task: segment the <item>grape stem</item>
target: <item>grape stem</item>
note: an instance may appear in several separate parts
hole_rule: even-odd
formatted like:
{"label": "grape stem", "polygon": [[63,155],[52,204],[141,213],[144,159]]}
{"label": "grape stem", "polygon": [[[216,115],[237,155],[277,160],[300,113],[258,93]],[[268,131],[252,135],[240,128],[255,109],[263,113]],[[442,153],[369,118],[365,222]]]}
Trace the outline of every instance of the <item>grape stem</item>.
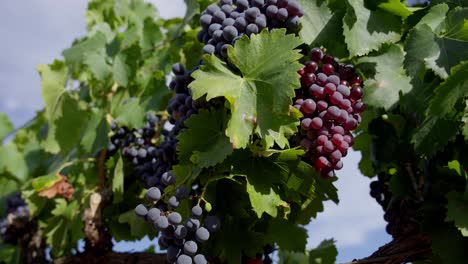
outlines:
{"label": "grape stem", "polygon": [[86,162],[92,163],[96,162],[96,159],[94,158],[83,158],[85,159],[80,159],[64,163],[64,164],[57,169],[56,173],[58,174],[63,170],[71,166],[78,165],[76,164],[83,163],[88,163]]}

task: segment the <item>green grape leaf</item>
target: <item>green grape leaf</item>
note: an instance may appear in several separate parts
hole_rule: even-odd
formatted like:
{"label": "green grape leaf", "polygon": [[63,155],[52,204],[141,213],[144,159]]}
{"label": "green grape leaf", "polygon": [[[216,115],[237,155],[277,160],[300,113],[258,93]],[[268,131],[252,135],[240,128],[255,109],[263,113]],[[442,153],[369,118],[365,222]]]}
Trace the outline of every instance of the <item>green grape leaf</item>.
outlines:
{"label": "green grape leaf", "polygon": [[429,26],[433,31],[435,31],[445,19],[448,11],[449,11],[449,7],[445,4],[439,4],[431,7],[429,11],[416,25],[415,28],[418,26],[425,24]]}
{"label": "green grape leaf", "polygon": [[177,148],[180,162],[185,163],[189,161],[203,168],[214,166],[226,159],[226,157],[232,153],[233,149],[229,139],[225,134],[225,131],[228,119],[227,112],[223,109],[219,110],[201,111],[197,114],[193,115],[188,119],[184,123],[187,128],[177,137],[178,141]]}
{"label": "green grape leaf", "polygon": [[380,10],[372,11],[364,7],[363,0],[347,0],[348,4],[346,14],[343,20],[344,37],[351,56],[360,56],[365,55],[372,51],[380,48],[382,44],[389,43],[394,43],[400,40],[401,36],[400,34],[401,30],[401,21],[399,17],[393,15]]}
{"label": "green grape leaf", "polygon": [[458,124],[454,121],[441,118],[433,117],[428,117],[421,126],[412,137],[411,141],[414,145],[415,150],[418,154],[425,155],[428,157],[432,157],[436,152],[440,150],[450,141],[454,139],[458,132]]}
{"label": "green grape leaf", "polygon": [[468,95],[468,79],[465,77],[468,76],[468,61],[466,61],[452,68],[452,72],[448,79],[438,87],[435,90],[435,94],[430,103],[428,113],[429,115],[433,115],[443,117],[453,111],[455,105],[461,100]]}
{"label": "green grape leaf", "polygon": [[92,109],[92,113],[88,123],[84,131],[81,143],[82,149],[89,153],[95,153],[103,149],[107,148],[109,141],[108,134],[109,130],[109,126],[105,118],[105,114],[103,111],[96,109]]}
{"label": "green grape leaf", "polygon": [[306,44],[312,43],[323,30],[331,18],[332,14],[327,5],[325,1],[310,0],[299,0],[299,2],[303,8],[304,12],[304,16],[301,18],[302,28],[300,32],[301,37]]}
{"label": "green grape leaf", "polygon": [[82,41],[63,51],[63,55],[67,63],[67,64],[78,65],[84,62],[86,58],[86,54],[92,54],[100,50],[104,50],[106,43],[106,37],[104,33],[98,32],[92,36]]}
{"label": "green grape leaf", "polygon": [[77,200],[68,203],[63,199],[56,199],[56,207],[52,210],[52,214],[54,217],[49,218],[47,223],[41,223],[41,227],[44,231],[47,244],[51,246],[53,255],[57,256],[64,255],[67,244],[74,244],[81,238],[84,236],[82,231],[83,225],[80,214],[81,214],[80,206]]}
{"label": "green grape leaf", "polygon": [[13,125],[6,114],[2,113],[0,113],[0,145],[4,138],[14,130]]}
{"label": "green grape leaf", "polygon": [[[312,43],[312,47],[324,47],[327,53],[333,54],[336,57],[345,57],[349,56],[345,40],[343,33],[343,19],[345,15],[345,10],[339,10],[334,12],[333,12],[331,17],[328,21],[324,27],[316,36]],[[334,36],[332,38],[329,36]]]}
{"label": "green grape leaf", "polygon": [[[195,100],[205,95],[208,100],[221,96],[227,99],[232,115],[227,127],[226,133],[235,148],[244,148],[248,145],[251,136],[254,132],[262,138],[272,138],[283,148],[285,139],[297,130],[298,118],[289,115],[291,101],[294,94],[294,90],[300,86],[297,70],[302,66],[297,62],[301,56],[295,48],[301,44],[300,39],[291,34],[286,35],[284,30],[277,30],[270,32],[266,30],[257,35],[252,35],[250,40],[246,35],[237,41],[235,47],[229,47],[228,54],[229,59],[233,66],[237,67],[241,75],[237,74],[223,62],[214,56],[205,56],[203,66],[192,74],[195,80],[190,85]],[[282,128],[283,132],[278,134]]]}
{"label": "green grape leaf", "polygon": [[135,214],[134,210],[130,210],[118,216],[118,222],[122,224],[128,224],[130,228],[129,227],[131,237],[134,238],[139,238],[143,237],[147,235],[150,235],[150,237],[154,237],[155,232],[152,230],[151,225],[147,224],[143,219],[135,215]]}
{"label": "green grape leaf", "polygon": [[34,178],[31,183],[34,191],[37,192],[50,188],[58,182],[62,180],[62,178],[60,175],[56,174],[49,174],[51,175],[42,176]]}
{"label": "green grape leaf", "polygon": [[112,110],[112,114],[115,118],[115,120],[119,125],[128,127],[133,128],[143,127],[144,126],[146,110],[143,104],[142,99],[134,98],[129,98],[116,105]]}
{"label": "green grape leaf", "polygon": [[330,240],[325,240],[321,242],[318,246],[310,251],[309,252],[309,263],[312,264],[331,264],[336,263],[336,258],[338,254],[338,252],[333,239],[328,239]]}
{"label": "green grape leaf", "polygon": [[46,204],[49,200],[42,197],[39,197],[37,193],[33,190],[23,190],[22,193],[22,197],[26,202],[28,206],[29,211],[31,215],[31,217],[35,217],[39,215]]}
{"label": "green grape leaf", "polygon": [[468,191],[463,194],[453,191],[445,195],[448,201],[447,206],[447,212],[446,221],[453,221],[455,225],[460,231],[464,237],[468,237]]}
{"label": "green grape leaf", "polygon": [[407,94],[412,88],[410,83],[410,79],[406,74],[403,68],[404,53],[400,47],[396,45],[390,45],[383,54],[365,57],[358,60],[359,64],[367,63],[375,66],[375,76],[366,80],[364,84],[365,89],[364,102],[369,105],[390,109],[394,104],[398,102],[400,93]]}
{"label": "green grape leaf", "polygon": [[[269,224],[267,234],[266,240],[270,242],[278,244],[281,250],[290,251],[303,252],[305,249],[307,241],[307,230],[304,228],[290,221],[282,219],[272,219]],[[293,237],[295,239],[290,239]]]}
{"label": "green grape leaf", "polygon": [[[26,162],[25,157],[18,149],[16,145],[11,142],[3,146],[0,146],[0,175],[9,178],[18,182],[23,182],[30,177],[28,167]],[[5,173],[7,175],[1,175]]]}
{"label": "green grape leaf", "polygon": [[119,85],[124,87],[127,86],[130,73],[130,71],[129,67],[126,63],[126,55],[122,53],[120,53],[115,57],[112,69],[113,78],[117,83]]}
{"label": "green grape leaf", "polygon": [[124,171],[123,160],[121,156],[119,156],[117,163],[115,167],[113,176],[112,180],[113,204],[121,202],[124,198]]}
{"label": "green grape leaf", "polygon": [[49,128],[46,140],[42,144],[46,151],[55,154],[60,153],[58,152],[66,153],[72,149],[76,145],[80,143],[80,139],[88,121],[88,113],[78,101],[69,94],[68,93],[61,97],[56,106],[55,110],[52,114],[52,120],[49,121]]}
{"label": "green grape leaf", "polygon": [[20,249],[14,245],[10,245],[2,243],[0,243],[0,258],[4,264],[16,264],[21,263],[20,257],[21,259]]}
{"label": "green grape leaf", "polygon": [[289,205],[281,199],[279,195],[271,188],[267,191],[261,190],[263,191],[257,191],[254,185],[247,183],[247,192],[249,196],[253,209],[256,213],[259,219],[264,212],[274,217],[278,216],[277,215],[277,207],[281,206],[288,207]]}
{"label": "green grape leaf", "polygon": [[404,4],[398,0],[388,0],[385,2],[383,2],[378,5],[378,7],[392,14],[399,16],[403,18],[407,18],[408,16],[412,15],[413,12]]}
{"label": "green grape leaf", "polygon": [[49,65],[44,65],[42,64],[37,67],[37,69],[41,77],[42,97],[45,104],[46,112],[49,121],[53,121],[53,116],[60,101],[60,99],[66,92],[65,86],[67,79],[68,70],[64,63],[60,61],[54,61],[54,63]]}
{"label": "green grape leaf", "polygon": [[112,72],[112,66],[107,63],[108,57],[105,51],[96,51],[94,52],[86,52],[84,55],[84,63],[88,66],[90,70],[93,74],[96,79],[100,81],[104,81],[109,77],[111,76]]}

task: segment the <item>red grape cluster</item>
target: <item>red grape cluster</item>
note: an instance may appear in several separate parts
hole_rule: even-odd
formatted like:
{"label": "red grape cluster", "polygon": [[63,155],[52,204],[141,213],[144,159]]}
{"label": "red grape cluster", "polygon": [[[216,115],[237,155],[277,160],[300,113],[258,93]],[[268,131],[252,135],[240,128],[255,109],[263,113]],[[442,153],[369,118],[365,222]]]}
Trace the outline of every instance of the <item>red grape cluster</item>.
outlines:
{"label": "red grape cluster", "polygon": [[319,48],[313,48],[310,54],[310,61],[305,62],[304,67],[297,72],[301,75],[301,89],[297,91],[294,107],[301,111],[304,116],[301,120],[300,131],[297,141],[306,151],[306,159],[313,162],[314,166],[325,177],[334,177],[334,170],[341,170],[343,166],[341,158],[346,156],[348,149],[353,145],[353,136],[351,132],[356,129],[361,121],[360,114],[366,109],[362,101],[362,80],[355,72],[352,65],[340,64],[333,56],[326,54]]}

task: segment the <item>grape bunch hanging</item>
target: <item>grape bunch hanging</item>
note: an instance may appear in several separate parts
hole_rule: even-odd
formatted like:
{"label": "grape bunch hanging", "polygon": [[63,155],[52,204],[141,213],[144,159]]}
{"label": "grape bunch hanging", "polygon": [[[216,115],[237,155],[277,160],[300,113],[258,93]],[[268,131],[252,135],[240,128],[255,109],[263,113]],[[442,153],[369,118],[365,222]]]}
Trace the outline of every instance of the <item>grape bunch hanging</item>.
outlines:
{"label": "grape bunch hanging", "polygon": [[[207,216],[203,219],[203,209],[198,204],[192,207],[190,217],[183,221],[181,214],[175,211],[171,211],[179,206],[179,201],[189,198],[187,187],[179,186],[176,191],[175,196],[170,197],[167,204],[162,201],[162,193],[159,188],[153,187],[147,190],[146,197],[153,204],[148,207],[142,204],[138,205],[135,209],[135,214],[147,221],[156,230],[161,232],[158,242],[160,248],[167,250],[167,260],[169,263],[186,264],[207,264],[206,258],[199,250],[202,244],[210,239],[210,234],[219,228],[219,219],[215,216]],[[171,179],[175,179],[171,173],[167,173]]]}
{"label": "grape bunch hanging", "polygon": [[205,44],[203,49],[203,53],[208,54],[214,54],[222,58],[227,58],[227,49],[229,45],[233,45],[243,34],[247,35],[256,34],[266,28],[270,29],[285,28],[291,31],[295,31],[299,28],[300,22],[299,18],[303,16],[303,11],[297,0],[238,0],[233,2],[232,0],[221,0],[219,5],[213,4],[209,6],[205,11],[201,13],[200,22],[202,29],[198,35],[199,41]]}
{"label": "grape bunch hanging", "polygon": [[5,218],[0,219],[0,236],[3,242],[11,244],[17,244],[19,238],[31,231],[32,222],[29,221],[30,213],[26,203],[21,197],[21,193],[15,193],[7,197],[6,202],[5,214]]}
{"label": "grape bunch hanging", "polygon": [[331,177],[335,175],[334,171],[342,169],[343,165],[341,159],[347,155],[348,150],[353,144],[353,136],[351,132],[356,129],[361,121],[360,114],[366,109],[362,99],[363,94],[361,78],[355,73],[353,66],[338,63],[337,59],[318,48],[313,48],[310,53],[310,60],[304,63],[304,67],[298,71],[301,77],[301,89],[297,91],[294,106],[305,116],[301,119],[300,132],[296,138],[296,144],[300,144],[306,151],[306,157],[324,177]]}

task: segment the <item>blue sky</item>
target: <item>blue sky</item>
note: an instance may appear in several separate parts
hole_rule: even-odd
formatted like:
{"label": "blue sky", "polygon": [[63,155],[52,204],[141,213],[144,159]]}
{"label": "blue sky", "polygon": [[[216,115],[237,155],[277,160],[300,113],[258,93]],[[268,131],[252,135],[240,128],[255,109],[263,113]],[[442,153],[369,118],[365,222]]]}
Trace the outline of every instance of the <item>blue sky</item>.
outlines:
{"label": "blue sky", "polygon": [[[0,111],[8,114],[16,127],[27,121],[35,112],[43,107],[40,89],[40,79],[35,67],[41,63],[50,63],[56,58],[61,58],[61,51],[71,45],[74,38],[85,34],[85,22],[84,17],[87,1],[83,0],[66,1],[62,0],[16,0],[14,1],[0,1],[0,35],[3,39],[0,43]],[[374,200],[368,194],[369,179],[361,175],[357,167],[360,159],[360,154],[352,151],[344,161],[344,169],[337,174],[339,178],[337,185],[341,202],[339,206],[328,203],[325,212],[320,214],[307,228],[309,232],[308,247],[316,246],[322,239],[335,238],[339,249],[339,263],[367,256],[383,244],[390,241],[390,237],[385,233],[385,223],[382,217],[382,210]],[[158,6],[161,16],[166,17],[182,16],[186,10],[182,0],[151,0]],[[117,250],[128,251],[135,251],[142,250],[148,246],[149,242],[145,240],[140,243],[121,243],[116,246]]]}

